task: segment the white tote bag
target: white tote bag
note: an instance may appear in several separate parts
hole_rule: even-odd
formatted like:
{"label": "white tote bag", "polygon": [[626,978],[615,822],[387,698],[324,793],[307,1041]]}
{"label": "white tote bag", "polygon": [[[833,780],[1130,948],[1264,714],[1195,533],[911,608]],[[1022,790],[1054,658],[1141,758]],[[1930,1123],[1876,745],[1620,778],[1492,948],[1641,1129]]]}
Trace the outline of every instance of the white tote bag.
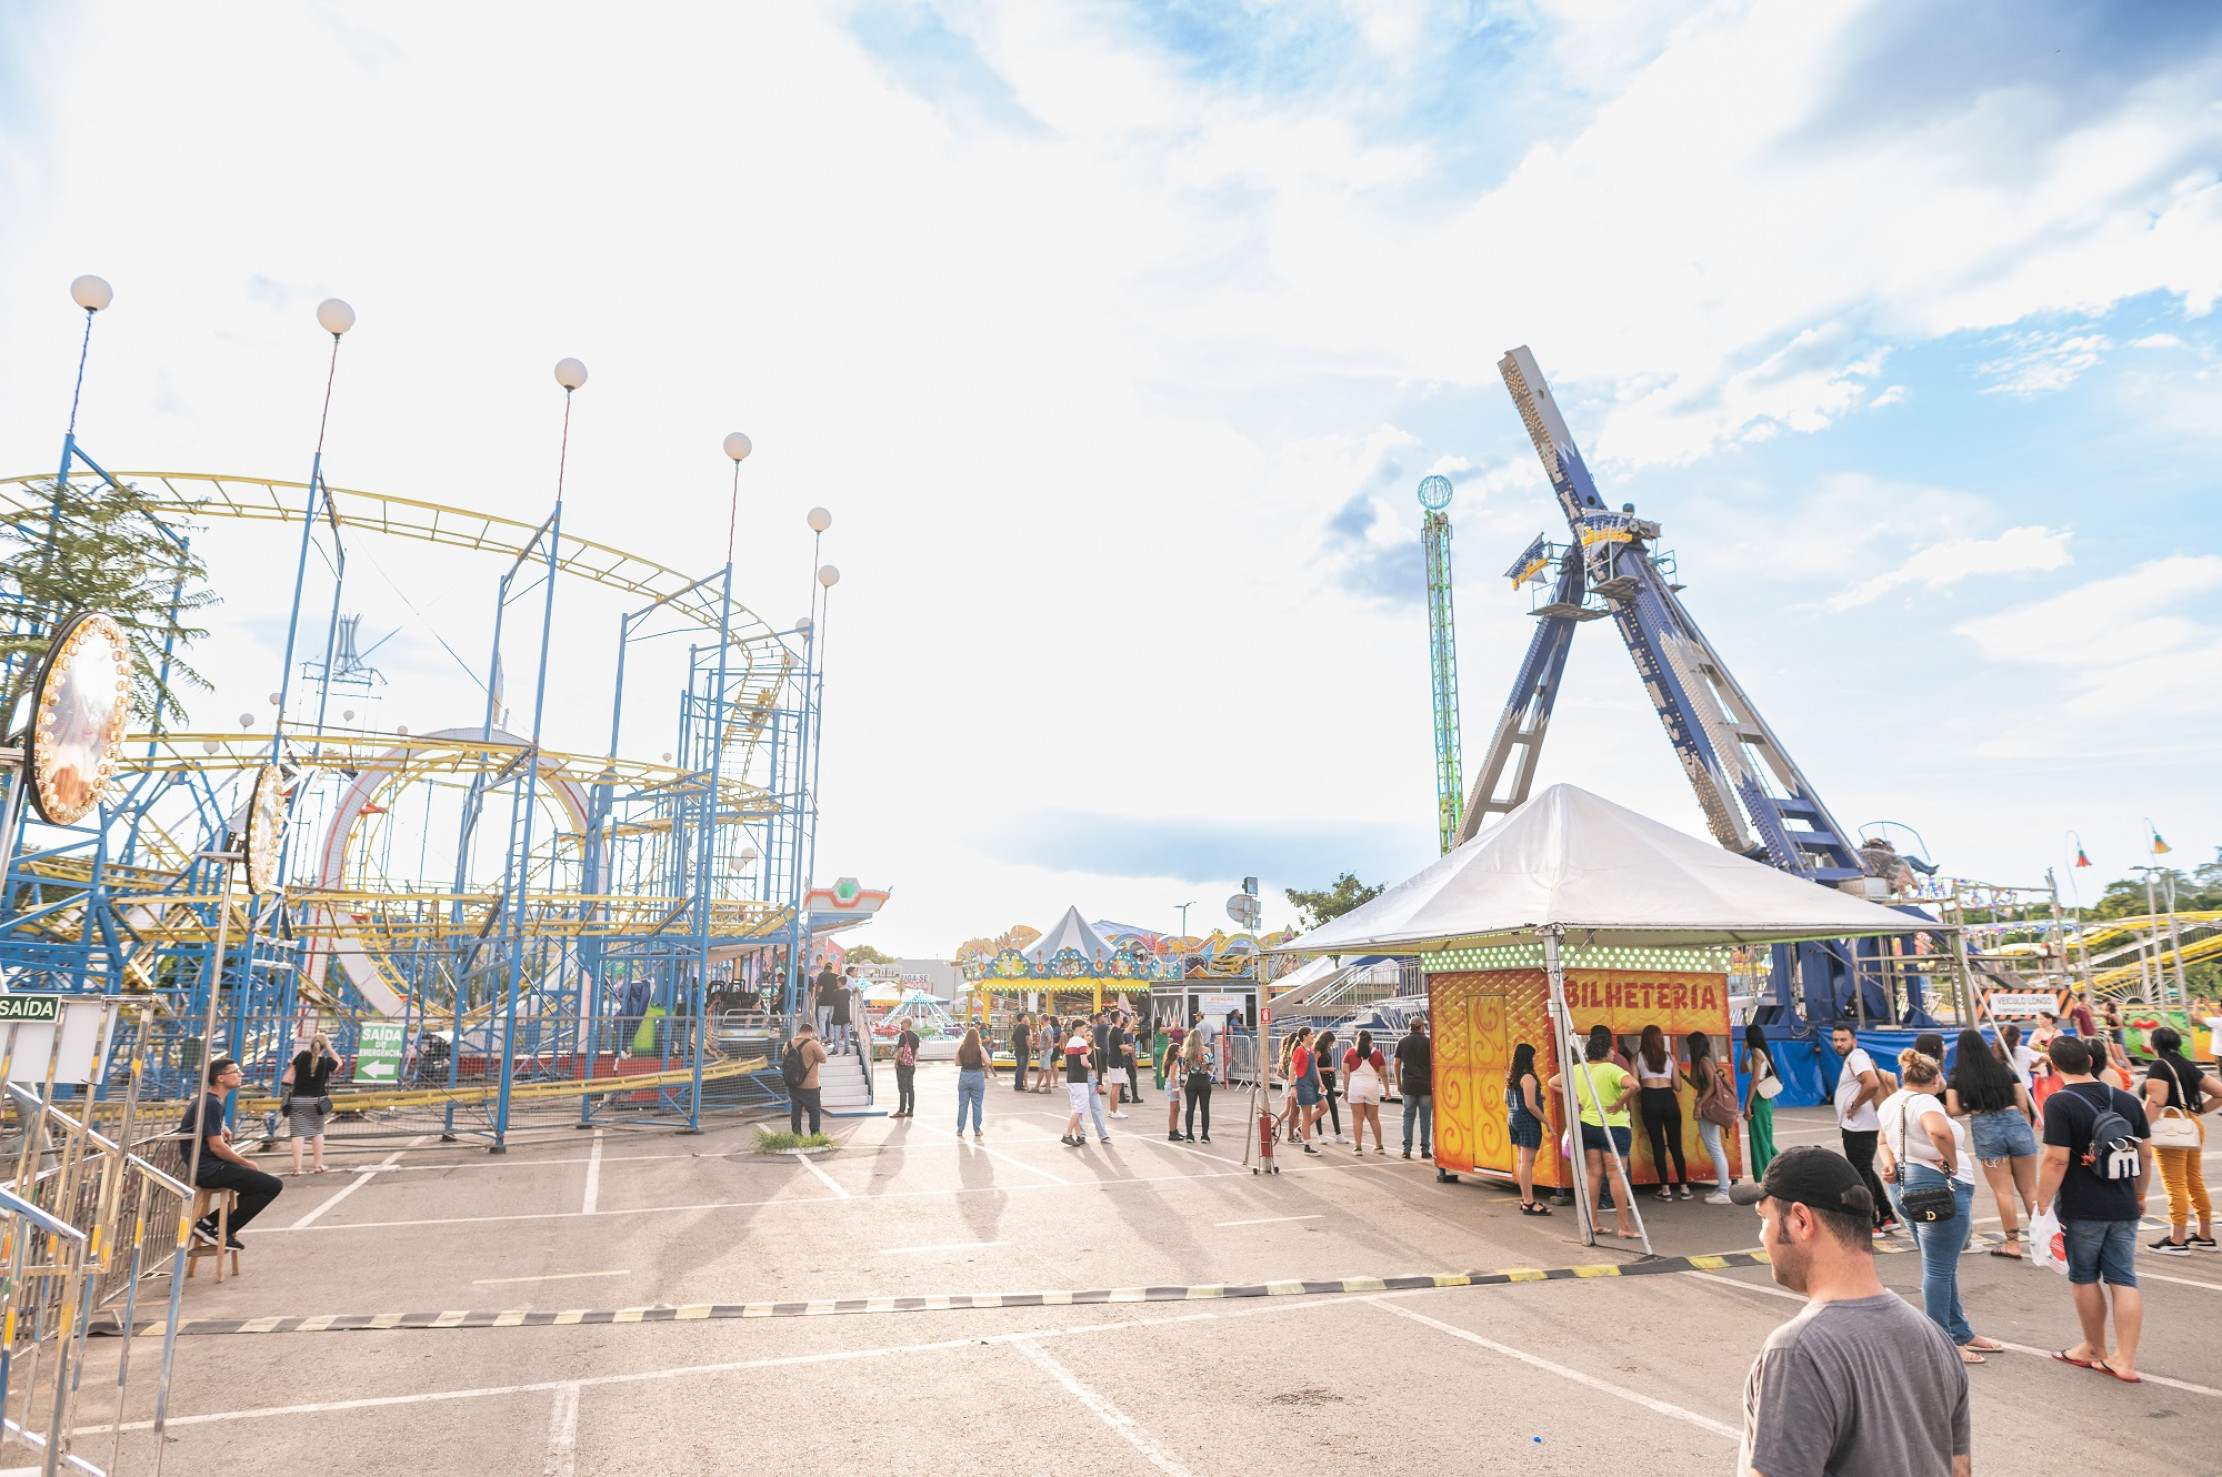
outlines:
{"label": "white tote bag", "polygon": [[2024,1234],[2032,1262],[2041,1267],[2049,1267],[2061,1275],[2067,1275],[2068,1267],[2061,1223],[2055,1211],[2048,1209],[2034,1214]]}

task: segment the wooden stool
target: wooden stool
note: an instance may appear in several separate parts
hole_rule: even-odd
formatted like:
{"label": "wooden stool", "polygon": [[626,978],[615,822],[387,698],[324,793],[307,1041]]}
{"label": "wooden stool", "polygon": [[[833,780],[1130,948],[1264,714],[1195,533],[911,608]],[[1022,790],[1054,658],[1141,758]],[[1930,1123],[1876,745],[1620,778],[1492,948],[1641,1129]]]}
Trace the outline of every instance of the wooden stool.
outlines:
{"label": "wooden stool", "polygon": [[198,1259],[213,1254],[217,1257],[216,1280],[220,1286],[226,1278],[226,1260],[230,1261],[230,1274],[237,1275],[239,1271],[238,1250],[229,1246],[230,1216],[236,1205],[236,1191],[204,1188],[196,1190],[191,1217],[196,1223],[213,1210],[218,1244],[214,1247],[205,1246],[196,1240],[189,1242],[186,1275],[189,1280],[194,1276]]}

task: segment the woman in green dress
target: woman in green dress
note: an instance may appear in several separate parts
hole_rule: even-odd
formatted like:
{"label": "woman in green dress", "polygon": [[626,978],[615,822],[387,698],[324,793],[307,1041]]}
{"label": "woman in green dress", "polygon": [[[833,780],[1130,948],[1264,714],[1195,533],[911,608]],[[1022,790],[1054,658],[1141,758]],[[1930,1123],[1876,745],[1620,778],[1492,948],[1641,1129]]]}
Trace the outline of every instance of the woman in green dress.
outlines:
{"label": "woman in green dress", "polygon": [[1749,1125],[1747,1139],[1749,1170],[1754,1180],[1762,1176],[1776,1152],[1773,1136],[1773,1096],[1780,1091],[1781,1078],[1774,1070],[1763,1029],[1758,1024],[1749,1024],[1745,1033],[1744,1070],[1748,1079],[1741,1113]]}

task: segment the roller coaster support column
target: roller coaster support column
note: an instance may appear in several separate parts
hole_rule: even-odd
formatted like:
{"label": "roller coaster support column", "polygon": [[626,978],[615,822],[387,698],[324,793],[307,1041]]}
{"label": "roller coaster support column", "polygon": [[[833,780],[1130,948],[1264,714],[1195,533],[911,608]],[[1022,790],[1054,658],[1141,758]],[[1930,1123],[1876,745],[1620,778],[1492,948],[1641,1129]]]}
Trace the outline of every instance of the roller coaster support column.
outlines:
{"label": "roller coaster support column", "polygon": [[[515,870],[507,901],[512,913],[504,1007],[504,1022],[499,1044],[501,1062],[493,1152],[504,1152],[518,1045],[516,1039],[517,1000],[523,984],[524,954],[538,770],[558,562],[562,505],[560,496],[540,536],[544,546],[543,611],[535,682],[533,716],[524,776],[513,813],[521,812],[521,820],[512,827],[512,846],[505,870]],[[502,582],[505,599],[509,580],[522,564],[523,555]],[[566,444],[570,391],[567,386],[565,408]]]}
{"label": "roller coaster support column", "polygon": [[710,961],[711,905],[719,821],[721,764],[729,704],[727,685],[733,569],[730,555],[722,576],[716,665],[711,701],[708,708],[708,763],[704,777],[703,830],[698,842],[695,890],[697,961],[690,1004],[694,1036],[692,1072],[688,1113],[688,1132],[699,1132],[704,1059],[709,1040],[706,1015]]}

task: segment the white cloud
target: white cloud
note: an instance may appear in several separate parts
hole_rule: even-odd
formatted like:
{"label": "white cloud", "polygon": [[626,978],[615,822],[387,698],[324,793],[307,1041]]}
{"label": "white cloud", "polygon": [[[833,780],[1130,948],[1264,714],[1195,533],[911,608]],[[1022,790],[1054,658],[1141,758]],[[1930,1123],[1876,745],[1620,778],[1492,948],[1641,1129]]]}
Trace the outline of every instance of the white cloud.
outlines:
{"label": "white cloud", "polygon": [[2186,341],[2172,333],[2161,332],[2142,336],[2130,341],[2128,347],[2149,350],[2180,349],[2187,347]]}
{"label": "white cloud", "polygon": [[1907,395],[1906,387],[1901,384],[1892,384],[1877,392],[1868,403],[1868,408],[1873,409],[1883,408],[1904,402]]}
{"label": "white cloud", "polygon": [[2062,568],[2071,562],[2068,546],[2071,531],[2035,526],[2010,528],[1990,539],[1953,539],[1921,549],[1894,568],[1874,576],[1827,600],[1826,608],[1837,612],[1869,604],[1891,591],[1913,584],[1939,590],[1979,575],[2046,571]]}
{"label": "white cloud", "polygon": [[2039,600],[1952,626],[1990,660],[2094,670],[2132,656],[2171,654],[2204,641],[2211,646],[2211,630],[2174,607],[2222,586],[2222,555],[2179,553]]}
{"label": "white cloud", "polygon": [[2100,362],[2112,345],[2106,335],[2090,332],[2029,331],[2005,336],[2000,341],[2008,352],[1976,365],[1976,375],[1991,381],[1982,392],[2027,397],[2063,390]]}

